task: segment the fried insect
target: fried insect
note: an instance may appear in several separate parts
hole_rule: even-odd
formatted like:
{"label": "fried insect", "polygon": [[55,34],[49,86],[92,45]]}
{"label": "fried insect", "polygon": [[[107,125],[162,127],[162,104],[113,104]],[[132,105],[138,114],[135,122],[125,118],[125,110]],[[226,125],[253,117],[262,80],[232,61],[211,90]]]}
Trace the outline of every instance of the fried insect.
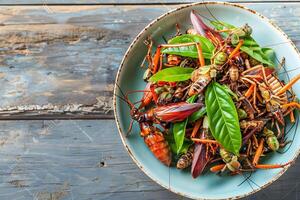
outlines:
{"label": "fried insect", "polygon": [[192,163],[194,151],[194,146],[190,146],[187,152],[188,153],[183,154],[179,159],[180,160],[178,160],[176,165],[177,169],[184,169],[190,166]]}
{"label": "fried insect", "polygon": [[234,172],[238,171],[240,169],[241,165],[239,161],[238,162],[238,158],[237,156],[232,154],[233,153],[230,153],[224,149],[222,148],[220,148],[220,155],[224,162],[225,162],[225,167],[221,170],[224,171],[227,167],[230,171]]}
{"label": "fried insect", "polygon": [[171,152],[169,146],[162,133],[159,129],[149,124],[144,122],[145,123],[140,123],[141,136],[144,138],[145,143],[156,158],[161,161],[161,162],[167,166],[170,166],[171,162]]}
{"label": "fried insect", "polygon": [[277,151],[279,148],[279,142],[273,131],[264,127],[263,133],[266,138],[266,142],[268,145],[269,149],[271,149],[273,151]]}
{"label": "fried insect", "polygon": [[196,81],[192,84],[189,90],[188,95],[191,96],[197,94],[199,94],[203,92],[205,88],[211,81],[212,80],[210,76],[206,74],[202,75],[200,75]]}
{"label": "fried insect", "polygon": [[288,103],[287,91],[300,79],[300,74],[293,78],[289,83],[285,85],[273,74],[274,70],[269,68],[265,68],[262,64],[257,66],[253,67],[242,72],[242,80],[252,85],[254,91],[250,91],[249,94],[253,94],[253,104],[256,104],[256,91],[257,85],[264,102],[265,100],[266,107],[268,112],[271,112],[278,122],[282,125],[284,125],[283,113],[287,110],[288,107],[300,107],[297,102]]}

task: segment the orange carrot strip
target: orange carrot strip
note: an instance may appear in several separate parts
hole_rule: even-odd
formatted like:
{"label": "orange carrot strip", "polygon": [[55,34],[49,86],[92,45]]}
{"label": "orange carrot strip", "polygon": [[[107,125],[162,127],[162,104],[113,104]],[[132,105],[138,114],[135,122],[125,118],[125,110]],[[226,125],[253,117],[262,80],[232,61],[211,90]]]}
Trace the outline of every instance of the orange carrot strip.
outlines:
{"label": "orange carrot strip", "polygon": [[214,166],[210,168],[210,171],[214,173],[221,171],[225,166],[225,164],[221,164]]}
{"label": "orange carrot strip", "polygon": [[263,137],[260,141],[259,145],[256,151],[255,155],[253,159],[252,163],[255,167],[257,165],[261,155],[263,152],[263,148],[264,140]]}
{"label": "orange carrot strip", "polygon": [[238,44],[235,48],[231,53],[229,56],[229,59],[231,59],[239,50],[242,45],[243,45],[244,41],[242,40],[240,40]]}
{"label": "orange carrot strip", "polygon": [[297,107],[299,110],[300,108],[300,104],[296,102],[291,102],[286,104],[285,104],[280,107],[285,108],[296,106],[294,107]]}
{"label": "orange carrot strip", "polygon": [[293,84],[295,84],[300,78],[300,74],[297,75],[297,76],[293,78],[290,82],[280,89],[276,94],[277,95],[281,94],[285,92],[291,88]]}
{"label": "orange carrot strip", "polygon": [[191,136],[191,138],[194,138],[196,135],[199,129],[201,124],[201,120],[199,120],[201,119],[197,120],[194,126]]}
{"label": "orange carrot strip", "polygon": [[217,141],[208,139],[201,139],[195,138],[191,138],[192,141],[202,143],[208,143],[215,144],[219,144]]}
{"label": "orange carrot strip", "polygon": [[290,162],[280,165],[281,164],[258,164],[254,167],[256,168],[261,169],[271,169],[282,168],[292,163]]}
{"label": "orange carrot strip", "polygon": [[200,44],[201,43],[196,43],[197,50],[198,54],[198,58],[199,60],[200,66],[204,66],[205,65],[205,61],[203,55],[202,48]]}
{"label": "orange carrot strip", "polygon": [[254,85],[251,85],[247,91],[246,90],[245,97],[249,98],[253,92],[254,88]]}
{"label": "orange carrot strip", "polygon": [[291,123],[295,123],[295,119],[293,109],[290,113],[290,119]]}

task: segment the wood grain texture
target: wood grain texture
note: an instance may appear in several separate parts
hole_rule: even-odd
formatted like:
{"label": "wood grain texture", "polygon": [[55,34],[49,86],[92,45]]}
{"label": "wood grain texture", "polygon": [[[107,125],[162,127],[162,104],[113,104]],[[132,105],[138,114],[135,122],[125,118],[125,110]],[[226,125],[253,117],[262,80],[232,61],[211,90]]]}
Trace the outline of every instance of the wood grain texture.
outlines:
{"label": "wood grain texture", "polygon": [[[84,0],[86,1],[80,0],[18,0],[12,1],[4,0],[0,0],[0,4],[5,5],[31,5],[35,4],[36,5],[40,4],[45,5],[43,4],[52,5],[50,4],[60,5],[64,4],[65,5],[114,5],[141,5],[141,4],[145,5],[158,4],[178,4],[191,3],[198,2],[200,1],[192,0],[149,0],[145,1],[141,0]],[[286,1],[282,0],[249,0],[245,1],[241,0],[225,0],[228,2],[242,3],[249,2],[255,2],[259,3],[268,2],[300,2],[299,0],[290,0]],[[204,0],[207,1],[215,1],[213,0]],[[223,0],[218,0],[221,1],[225,1]]]}
{"label": "wood grain texture", "polygon": [[[144,200],[163,199],[169,200],[178,199],[185,199],[166,190],[148,178],[133,162],[122,145],[113,120],[92,121],[68,120],[63,121],[57,120],[40,121],[0,121],[1,130],[0,133],[0,199],[29,200],[27,199],[44,200],[76,200],[105,199],[116,200],[120,199],[127,200],[131,200],[146,199]],[[269,199],[276,200],[283,199],[296,200],[298,195],[300,195],[299,174],[300,160],[293,166],[277,181],[266,189],[245,199],[259,200],[260,199]]]}
{"label": "wood grain texture", "polygon": [[[159,5],[127,6],[0,6],[0,22],[1,26],[0,37],[0,91],[2,95],[0,101],[0,119],[43,117],[78,118],[84,117],[99,118],[112,118],[112,92],[115,75],[123,55],[132,40],[143,27],[156,17],[178,6],[174,5],[163,6]],[[265,3],[261,4],[247,3],[245,5],[260,12],[275,21],[292,39],[300,48],[299,14],[300,10],[300,3]]]}

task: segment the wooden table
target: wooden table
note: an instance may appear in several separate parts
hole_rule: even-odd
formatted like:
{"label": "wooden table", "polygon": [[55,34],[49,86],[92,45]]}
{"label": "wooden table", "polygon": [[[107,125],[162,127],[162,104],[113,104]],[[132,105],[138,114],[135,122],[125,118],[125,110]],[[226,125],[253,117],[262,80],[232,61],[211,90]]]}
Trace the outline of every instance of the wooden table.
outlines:
{"label": "wooden table", "polygon": [[[26,199],[51,200],[74,199],[84,200],[99,199],[185,199],[166,190],[151,180],[138,169],[122,146],[113,117],[112,106],[112,92],[115,75],[123,55],[135,35],[150,21],[165,12],[191,1],[187,0],[86,0],[18,0],[12,1],[0,0],[0,93],[2,97],[0,101],[0,199],[10,199],[19,200]],[[296,45],[300,48],[300,1],[263,1],[249,0],[247,1],[235,1],[258,11],[276,22],[292,39]],[[269,187],[245,199],[297,199],[300,194],[300,160],[287,173]]]}

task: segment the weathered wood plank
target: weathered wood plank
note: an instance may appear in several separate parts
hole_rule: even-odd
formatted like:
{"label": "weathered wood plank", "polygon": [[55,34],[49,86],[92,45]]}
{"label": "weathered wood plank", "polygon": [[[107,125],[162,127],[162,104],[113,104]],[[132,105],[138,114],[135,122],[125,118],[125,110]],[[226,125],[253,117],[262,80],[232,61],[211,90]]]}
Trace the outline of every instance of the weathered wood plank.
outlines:
{"label": "weathered wood plank", "polygon": [[[2,97],[0,101],[0,118],[15,118],[52,116],[64,118],[81,117],[103,117],[112,118],[112,89],[116,72],[123,55],[134,36],[148,23],[156,17],[178,6],[174,5],[163,6],[157,5],[141,6],[5,6],[0,7],[0,62],[0,93]],[[284,3],[280,4],[268,3],[261,4],[247,3],[245,5],[260,12],[274,20],[292,39],[300,47],[299,15],[300,11],[300,3]]]}
{"label": "weathered wood plank", "polygon": [[[0,199],[10,199],[23,200],[27,199],[48,200],[70,200],[76,199],[80,200],[95,199],[123,199],[128,200],[149,199],[184,199],[166,190],[158,185],[143,174],[130,158],[122,145],[113,120],[91,121],[69,120],[65,121],[55,120],[49,121],[0,121],[1,130],[0,135]],[[296,199],[297,195],[300,195],[299,176],[300,160],[293,166],[277,181],[266,189],[246,199],[271,199],[275,200],[284,199]]]}
{"label": "weathered wood plank", "polygon": [[[198,2],[200,1],[190,0],[149,0],[145,1],[141,0],[89,0],[85,1],[79,0],[31,0],[18,0],[12,1],[4,0],[0,0],[0,4],[5,5],[33,5],[33,4],[37,5],[42,4],[42,5],[46,4],[51,5],[55,4],[62,5],[62,4],[67,5],[67,4],[76,5],[125,5],[150,4],[178,4],[191,3]],[[226,0],[228,2],[242,3],[251,2],[259,2],[257,3],[264,2],[300,2],[299,0],[290,0],[286,1],[282,0],[249,0],[245,1],[241,0]],[[208,1],[215,1],[213,0],[205,0]],[[224,1],[225,0],[220,0],[220,1]]]}

